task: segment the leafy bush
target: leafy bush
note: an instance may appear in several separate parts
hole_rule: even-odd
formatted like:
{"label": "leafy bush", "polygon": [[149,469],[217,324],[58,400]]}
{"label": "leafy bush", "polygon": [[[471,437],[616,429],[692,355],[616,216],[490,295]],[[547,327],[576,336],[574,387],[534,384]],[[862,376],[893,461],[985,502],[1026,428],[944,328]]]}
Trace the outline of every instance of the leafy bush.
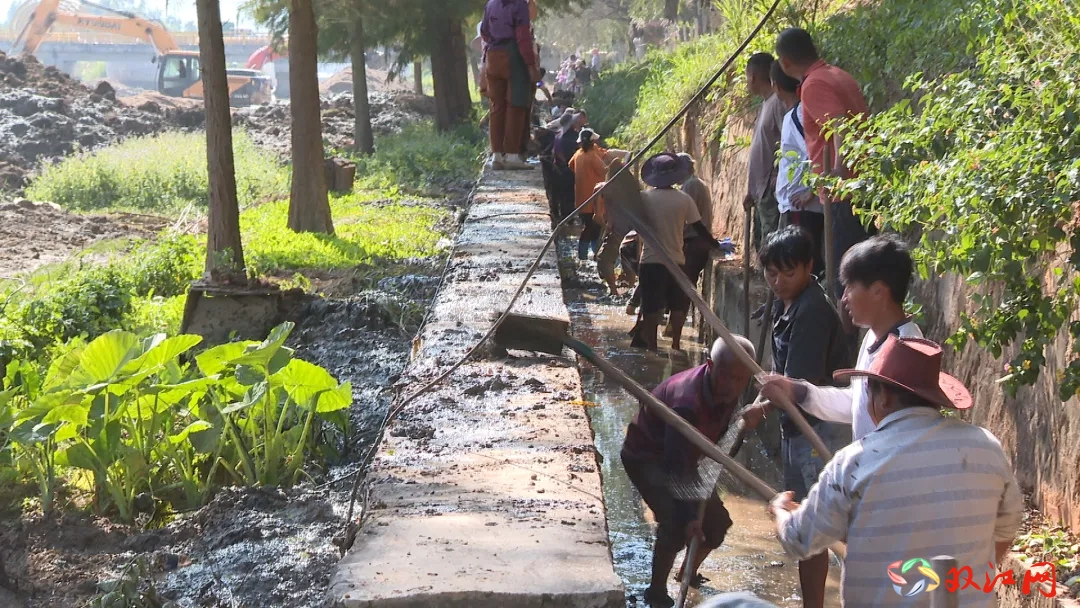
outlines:
{"label": "leafy bush", "polygon": [[119,266],[110,264],[103,266],[90,266],[68,278],[52,285],[43,297],[29,299],[14,315],[25,339],[38,349],[43,348],[57,342],[65,342],[80,335],[96,336],[119,326],[123,318],[130,312],[133,294],[130,276],[121,270]]}
{"label": "leafy bush", "polygon": [[[205,135],[200,134],[166,133],[147,137],[133,138],[87,155],[72,157],[44,168],[27,189],[27,196],[34,200],[55,202],[66,208],[81,210],[124,209],[175,212],[189,205],[202,208],[208,205],[208,184]],[[273,154],[259,148],[240,130],[234,133],[234,145],[237,192],[241,205],[247,205],[287,194],[289,174],[278,163]]]}
{"label": "leafy bush", "polygon": [[42,379],[30,364],[16,361],[8,365],[0,407],[0,438],[11,442],[4,448],[17,466],[30,472],[39,485],[43,510],[49,512],[60,480],[78,469],[89,473],[93,480],[94,504],[98,512],[115,511],[121,520],[130,521],[139,509],[153,510],[153,505],[139,504],[143,495],[188,507],[199,507],[213,488],[225,485],[292,485],[299,481],[308,462],[321,460],[322,427],[345,431],[348,418],[341,412],[352,403],[351,385],[337,383],[325,369],[292,357],[292,350],[283,346],[293,326],[284,323],[263,342],[236,342],[208,349],[195,357],[195,367],[182,362],[181,357],[201,342],[201,337],[186,335],[167,338],[162,334],[140,339],[134,334],[116,330],[70,350],[52,363]]}
{"label": "leafy bush", "polygon": [[[1076,20],[1059,3],[1016,0],[985,0],[968,4],[969,18],[1010,24],[995,36],[979,39],[982,51],[974,69],[933,80],[913,76],[907,86],[919,100],[917,111],[906,101],[872,118],[859,141],[852,142],[850,156],[856,159],[861,179],[846,185],[865,209],[881,217],[886,224],[900,230],[925,228],[917,254],[923,274],[951,272],[967,278],[969,286],[993,285],[997,288],[972,294],[980,309],[972,316],[962,315],[962,326],[950,341],[958,348],[973,340],[997,356],[1018,339],[1020,350],[1006,368],[1008,388],[1033,383],[1046,361],[1046,350],[1064,326],[1071,332],[1074,346],[1059,377],[1061,399],[1080,394],[1080,322],[1070,321],[1080,304],[1080,201],[1080,80],[1075,69],[1080,63],[1080,38],[1075,27],[1060,27]],[[1044,46],[1047,37],[1061,37],[1056,45]],[[1050,259],[1060,266],[1049,272]]]}
{"label": "leafy bush", "polygon": [[424,192],[433,186],[440,186],[452,181],[470,179],[475,175],[484,146],[483,134],[474,125],[467,125],[445,133],[437,132],[431,123],[425,122],[406,126],[401,133],[379,137],[376,141],[376,153],[371,156],[352,157],[357,164],[357,189],[366,190]]}
{"label": "leafy bush", "polygon": [[671,64],[666,54],[650,54],[644,61],[623,63],[599,74],[578,104],[589,115],[590,125],[605,137],[615,138],[621,127],[630,123],[636,110],[640,90],[654,70],[666,69],[662,64]]}

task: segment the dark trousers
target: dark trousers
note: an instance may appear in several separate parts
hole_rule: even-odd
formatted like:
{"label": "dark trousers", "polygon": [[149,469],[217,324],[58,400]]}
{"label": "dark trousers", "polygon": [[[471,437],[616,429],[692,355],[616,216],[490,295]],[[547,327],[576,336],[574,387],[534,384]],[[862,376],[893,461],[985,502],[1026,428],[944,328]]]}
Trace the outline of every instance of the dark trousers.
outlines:
{"label": "dark trousers", "polygon": [[697,286],[699,280],[708,263],[712,247],[710,243],[700,236],[695,236],[684,239],[684,254],[686,261],[684,268],[684,272],[694,285]]}
{"label": "dark trousers", "polygon": [[590,248],[595,253],[598,251],[603,228],[594,218],[594,214],[590,213],[581,213],[580,215],[583,221],[583,229],[579,237],[578,250],[579,259],[587,259]]}
{"label": "dark trousers", "polygon": [[874,225],[864,226],[861,220],[854,214],[850,203],[842,202],[835,202],[833,216],[833,248],[836,267],[833,271],[836,288],[835,296],[838,302],[843,295],[844,288],[837,275],[840,264],[844,255],[851,247],[878,233]]}
{"label": "dark trousers", "polygon": [[[669,572],[676,556],[687,544],[685,525],[690,522],[680,520],[678,502],[671,492],[654,473],[659,473],[659,467],[630,456],[624,452],[621,457],[627,475],[649,508],[653,512],[658,525],[656,542],[654,548],[654,578],[658,565]],[[721,546],[728,530],[733,523],[722,501],[716,493],[712,492],[707,499],[702,526],[704,537],[703,548],[708,552]]]}
{"label": "dark trousers", "polygon": [[556,169],[552,159],[541,156],[540,163],[546,194],[549,205],[549,211],[553,226],[559,222],[562,218],[561,211],[557,194],[556,175]]}
{"label": "dark trousers", "polygon": [[493,153],[503,153],[518,154],[522,148],[522,140],[526,131],[528,111],[528,107],[513,107],[510,101],[510,86],[512,63],[511,53],[505,49],[493,48],[487,52],[487,70],[486,75],[488,92],[491,102],[490,127],[490,143]]}
{"label": "dark trousers", "polygon": [[558,204],[562,218],[566,218],[573,212],[576,207],[575,200],[575,176],[568,166],[557,161],[555,167],[556,181],[556,195],[558,199]]}

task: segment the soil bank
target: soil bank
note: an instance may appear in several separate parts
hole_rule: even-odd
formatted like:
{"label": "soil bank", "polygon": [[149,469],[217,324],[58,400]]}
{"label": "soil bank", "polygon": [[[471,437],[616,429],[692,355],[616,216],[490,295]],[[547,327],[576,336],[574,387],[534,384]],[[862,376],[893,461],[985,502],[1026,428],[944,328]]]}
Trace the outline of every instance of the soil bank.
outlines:
{"label": "soil bank", "polygon": [[[364,523],[355,544],[332,576],[329,602],[335,606],[560,607],[616,608],[624,605],[624,592],[612,566],[597,459],[589,423],[582,407],[579,375],[572,363],[558,357],[490,351],[464,365],[445,382],[413,402],[388,429],[369,476],[371,486]],[[540,172],[488,172],[482,178],[433,309],[400,385],[399,401],[448,368],[474,344],[507,303],[551,231]],[[567,319],[554,251],[549,251],[514,310],[520,313]]]}

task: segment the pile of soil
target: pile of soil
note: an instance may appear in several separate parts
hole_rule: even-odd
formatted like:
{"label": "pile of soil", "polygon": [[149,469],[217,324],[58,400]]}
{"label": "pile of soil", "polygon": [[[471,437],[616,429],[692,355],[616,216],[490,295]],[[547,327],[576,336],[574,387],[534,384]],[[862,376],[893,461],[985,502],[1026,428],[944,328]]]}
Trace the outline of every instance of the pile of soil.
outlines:
{"label": "pile of soil", "polygon": [[[402,90],[388,90],[369,92],[373,131],[377,134],[389,134],[399,132],[406,126],[435,116],[435,105],[434,98]],[[233,109],[233,125],[245,129],[256,144],[274,151],[284,158],[290,154],[291,122],[290,111],[287,105],[274,104]],[[323,137],[332,147],[341,149],[352,147],[354,135],[354,115],[351,94],[340,94],[323,99],[322,106]]]}
{"label": "pile of soil", "polygon": [[173,116],[160,108],[148,107],[135,108],[117,102],[114,88],[105,81],[92,90],[52,66],[45,66],[32,56],[10,57],[0,52],[0,191],[19,191],[26,185],[26,176],[44,162],[66,156],[80,150],[91,150],[131,136],[152,134],[170,128]]}
{"label": "pile of soil", "polygon": [[126,237],[152,237],[166,225],[167,220],[154,216],[130,214],[80,215],[69,213],[52,203],[36,203],[21,198],[11,202],[0,202],[0,243],[5,244],[0,250],[0,279],[10,279],[45,265],[64,261],[98,241]]}

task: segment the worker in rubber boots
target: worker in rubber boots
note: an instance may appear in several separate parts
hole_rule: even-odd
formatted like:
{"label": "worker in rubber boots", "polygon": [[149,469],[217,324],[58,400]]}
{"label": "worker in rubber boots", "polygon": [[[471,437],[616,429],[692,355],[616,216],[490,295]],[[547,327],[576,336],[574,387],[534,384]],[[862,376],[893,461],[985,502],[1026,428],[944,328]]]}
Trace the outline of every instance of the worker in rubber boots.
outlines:
{"label": "worker in rubber boots", "polygon": [[[677,488],[683,483],[699,482],[697,468],[702,454],[691,442],[655,413],[642,406],[628,428],[621,452],[621,458],[628,477],[653,513],[658,524],[654,548],[651,583],[644,595],[646,604],[654,608],[669,608],[675,604],[667,592],[667,581],[677,555],[695,536],[703,539],[691,565],[695,574],[707,555],[721,545],[732,521],[719,496],[711,491],[705,500],[704,515],[700,517],[700,502],[676,498]],[[752,372],[743,366],[725,341],[717,340],[706,363],[670,377],[654,390],[653,394],[714,443],[723,437],[738,409],[740,396],[750,382]],[[753,358],[755,349],[748,339],[735,335],[736,343]]]}
{"label": "worker in rubber boots", "polygon": [[484,61],[487,92],[491,101],[490,141],[493,154],[488,166],[492,169],[533,169],[520,154],[529,119],[528,115],[535,92],[535,84],[539,79],[539,62],[535,49],[528,0],[488,0],[481,26],[481,33],[484,43]]}

